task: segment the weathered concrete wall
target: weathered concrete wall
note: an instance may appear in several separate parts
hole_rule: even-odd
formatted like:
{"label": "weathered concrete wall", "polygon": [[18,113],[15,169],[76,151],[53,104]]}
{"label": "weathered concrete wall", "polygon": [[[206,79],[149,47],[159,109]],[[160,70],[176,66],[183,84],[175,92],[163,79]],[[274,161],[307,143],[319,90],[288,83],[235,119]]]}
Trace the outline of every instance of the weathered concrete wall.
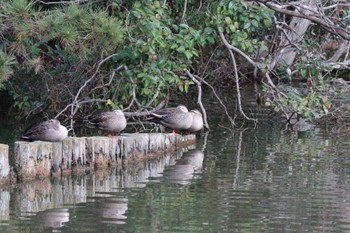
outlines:
{"label": "weathered concrete wall", "polygon": [[6,182],[10,174],[9,157],[9,146],[4,144],[0,144],[0,183]]}
{"label": "weathered concrete wall", "polygon": [[185,135],[185,136],[169,134],[155,133],[150,134],[138,133],[134,134],[127,134],[115,137],[70,137],[61,142],[45,142],[41,141],[31,142],[19,141],[15,142],[15,170],[20,180],[28,180],[40,177],[57,176],[77,170],[82,170],[94,168],[104,168],[110,166],[116,166],[121,163],[135,160],[142,160],[163,152],[173,150],[195,143],[195,135]]}

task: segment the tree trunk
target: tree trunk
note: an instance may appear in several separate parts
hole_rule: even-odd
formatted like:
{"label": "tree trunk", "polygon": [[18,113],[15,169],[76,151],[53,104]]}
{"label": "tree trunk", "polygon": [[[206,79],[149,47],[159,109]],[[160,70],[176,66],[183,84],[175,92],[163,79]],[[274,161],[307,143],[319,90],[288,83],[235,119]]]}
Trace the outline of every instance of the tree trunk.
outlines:
{"label": "tree trunk", "polygon": [[[297,46],[300,41],[302,41],[305,33],[311,23],[309,20],[297,17],[293,17],[289,25],[289,30],[282,34],[280,43],[278,47],[280,48],[273,60],[272,68],[284,61],[288,66],[292,65],[295,59],[296,54],[298,49]],[[299,13],[309,14],[311,10],[316,10],[316,6],[317,0],[306,0],[300,2],[310,8],[308,9],[295,9],[295,11],[299,11]]]}

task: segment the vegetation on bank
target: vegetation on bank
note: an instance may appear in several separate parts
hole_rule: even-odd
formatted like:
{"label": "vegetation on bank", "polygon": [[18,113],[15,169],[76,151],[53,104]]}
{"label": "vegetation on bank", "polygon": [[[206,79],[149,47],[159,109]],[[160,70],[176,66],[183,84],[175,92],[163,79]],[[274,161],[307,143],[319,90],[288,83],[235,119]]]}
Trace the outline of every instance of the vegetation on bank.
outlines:
{"label": "vegetation on bank", "polygon": [[[292,115],[314,118],[329,114],[333,106],[330,97],[331,86],[325,80],[337,78],[338,71],[347,70],[350,33],[348,29],[348,6],[340,1],[335,4],[327,3],[320,7],[314,0],[287,3],[275,1],[211,0],[205,1],[189,0],[155,1],[151,0],[137,1],[106,0],[102,1],[53,1],[5,0],[0,3],[1,36],[0,41],[0,93],[10,96],[12,105],[8,111],[21,117],[46,113],[51,117],[58,116],[65,119],[82,118],[92,109],[117,106],[127,111],[135,111],[154,108],[174,92],[188,92],[190,86],[202,84],[219,89],[223,84],[235,86],[238,93],[240,82],[259,82],[263,87],[264,102],[283,112],[288,118]],[[300,94],[288,84],[296,80],[305,83],[306,91]]]}

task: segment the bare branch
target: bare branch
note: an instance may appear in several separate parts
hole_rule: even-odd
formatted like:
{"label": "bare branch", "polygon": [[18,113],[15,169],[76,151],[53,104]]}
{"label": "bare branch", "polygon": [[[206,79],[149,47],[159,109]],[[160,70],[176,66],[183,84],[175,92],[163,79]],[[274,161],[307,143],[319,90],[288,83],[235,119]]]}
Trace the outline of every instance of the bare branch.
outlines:
{"label": "bare branch", "polygon": [[91,77],[91,78],[85,81],[85,82],[78,91],[74,99],[74,102],[76,102],[82,90],[86,87],[88,83],[92,81],[96,76],[99,71],[100,68],[103,63],[104,63],[113,57],[117,56],[118,54],[116,53],[114,54],[113,54],[107,57],[99,62],[95,72]]}
{"label": "bare branch", "polygon": [[203,114],[203,118],[204,124],[207,129],[209,129],[209,125],[207,121],[207,116],[206,111],[202,103],[201,99],[202,95],[202,91],[201,84],[186,68],[185,71],[190,78],[196,83],[198,89],[197,104],[199,104],[199,105],[201,109]]}
{"label": "bare branch", "polygon": [[197,79],[199,79],[211,89],[214,95],[219,102],[220,104],[224,109],[225,113],[227,117],[230,121],[230,122],[233,127],[235,126],[235,122],[234,121],[229,114],[225,105],[217,94],[214,88],[207,82],[203,79],[199,78],[201,77],[196,76]]}
{"label": "bare branch", "polygon": [[163,100],[163,101],[159,103],[156,107],[151,110],[138,111],[134,112],[124,112],[124,115],[127,117],[135,117],[146,116],[150,115],[150,113],[154,112],[164,107],[166,102],[166,100]]}
{"label": "bare branch", "polygon": [[186,14],[188,1],[186,0],[184,2],[184,7],[182,17],[182,22],[185,22],[186,20]]}
{"label": "bare branch", "polygon": [[233,50],[229,50],[229,54],[230,53],[234,68],[235,77],[236,89],[238,104],[239,110],[242,115],[248,120],[255,121],[257,121],[257,119],[253,119],[248,117],[244,112],[242,107],[241,98],[240,90],[239,79],[237,69],[237,67],[234,55],[232,51]]}
{"label": "bare branch", "polygon": [[228,43],[228,42],[225,37],[222,31],[219,28],[219,33],[220,37],[224,44],[227,48],[234,51],[238,53],[242,56],[250,63],[254,66],[256,66],[259,64],[254,61],[247,55],[243,52],[237,48]]}
{"label": "bare branch", "polygon": [[237,97],[239,110],[245,119],[253,121],[256,121],[256,119],[253,119],[247,116],[244,112],[242,107],[241,100],[240,89],[239,80],[236,63],[234,55],[232,51],[232,50],[239,53],[241,55],[249,62],[255,67],[257,66],[257,63],[253,61],[250,57],[243,52],[237,48],[228,43],[223,33],[219,30],[220,37],[229,51],[234,68],[235,77],[236,87]]}
{"label": "bare branch", "polygon": [[74,98],[72,103],[64,108],[59,114],[57,114],[56,118],[70,107],[71,108],[70,119],[70,130],[72,130],[73,131],[73,135],[75,134],[73,129],[74,129],[74,122],[73,118],[78,110],[81,104],[78,99],[82,91],[97,75],[99,71],[101,66],[107,61],[113,57],[117,56],[119,54],[115,53],[105,58],[99,62],[95,71],[93,75],[87,80],[84,83],[79,89],[76,94]]}
{"label": "bare branch", "polygon": [[[337,50],[333,55],[331,58],[329,58],[327,62],[331,62],[330,63],[338,61],[341,56],[345,53],[348,53],[350,48],[350,42],[348,41],[344,41],[339,45]],[[347,57],[346,55],[345,57]]]}
{"label": "bare branch", "polygon": [[115,73],[121,69],[124,68],[126,70],[128,69],[123,65],[120,66],[112,71],[112,73],[109,80],[107,84],[103,84],[102,86],[97,86],[92,89],[91,92],[96,91],[94,90],[99,89],[103,87],[110,86],[115,76]]}
{"label": "bare branch", "polygon": [[137,103],[137,108],[140,108],[141,106],[141,105],[138,101],[136,95],[136,86],[134,81],[132,77],[130,77],[130,82],[132,86],[132,99],[128,107],[127,107],[123,110],[127,110],[131,108],[135,101],[136,105]]}
{"label": "bare branch", "polygon": [[[350,33],[347,29],[342,26],[335,24],[324,15],[319,12],[317,13],[312,12],[314,11],[303,11],[303,12],[286,9],[290,6],[293,6],[293,4],[285,4],[283,5],[279,3],[274,1],[264,0],[256,0],[256,1],[261,3],[268,7],[269,8],[279,13],[280,13],[296,17],[301,18],[307,19],[314,23],[315,23],[322,27],[327,31],[331,33],[339,36],[343,38],[343,39],[350,40]],[[308,7],[307,6],[303,6],[303,8],[307,9]],[[298,6],[301,7],[300,3]],[[296,6],[295,3],[294,6]]]}

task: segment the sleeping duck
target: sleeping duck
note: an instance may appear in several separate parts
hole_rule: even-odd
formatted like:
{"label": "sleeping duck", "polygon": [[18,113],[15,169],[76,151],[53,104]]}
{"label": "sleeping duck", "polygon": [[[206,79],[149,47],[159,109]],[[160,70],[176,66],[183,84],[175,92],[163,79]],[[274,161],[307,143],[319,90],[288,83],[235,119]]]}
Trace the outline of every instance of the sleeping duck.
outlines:
{"label": "sleeping duck", "polygon": [[93,126],[94,127],[108,132],[109,134],[108,135],[110,136],[114,134],[118,134],[123,130],[124,130],[127,124],[127,121],[125,117],[123,112],[121,110],[117,109],[118,110],[100,112],[89,117],[88,120],[89,125]]}
{"label": "sleeping duck", "polygon": [[193,116],[184,105],[179,105],[178,107],[170,108],[165,108],[151,113],[151,117],[147,119],[147,120],[161,125],[165,127],[165,128],[172,129],[174,134],[176,129],[177,130],[185,130],[191,127],[192,122],[193,120]]}
{"label": "sleeping duck", "polygon": [[26,130],[21,137],[21,139],[26,140],[35,141],[33,140],[49,141],[53,142],[60,141],[64,140],[68,135],[68,131],[66,127],[60,124],[60,122],[56,119],[51,119],[46,121],[45,121],[35,124]]}
{"label": "sleeping duck", "polygon": [[191,125],[189,129],[188,127],[188,131],[193,132],[195,132],[201,130],[203,127],[203,120],[201,112],[195,109],[196,110],[191,110],[190,113],[192,114],[193,118],[192,124]]}

